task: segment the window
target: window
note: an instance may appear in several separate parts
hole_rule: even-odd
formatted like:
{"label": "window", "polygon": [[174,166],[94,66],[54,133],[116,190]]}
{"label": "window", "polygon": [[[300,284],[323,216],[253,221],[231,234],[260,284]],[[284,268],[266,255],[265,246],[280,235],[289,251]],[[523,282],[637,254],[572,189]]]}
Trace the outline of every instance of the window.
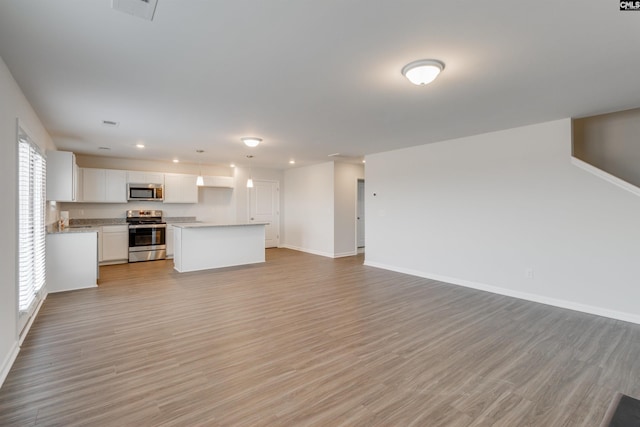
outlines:
{"label": "window", "polygon": [[18,150],[18,251],[19,325],[19,330],[23,329],[41,299],[41,290],[45,283],[45,240],[46,232],[45,228],[46,188],[46,161],[39,149],[28,137],[23,130],[19,128]]}

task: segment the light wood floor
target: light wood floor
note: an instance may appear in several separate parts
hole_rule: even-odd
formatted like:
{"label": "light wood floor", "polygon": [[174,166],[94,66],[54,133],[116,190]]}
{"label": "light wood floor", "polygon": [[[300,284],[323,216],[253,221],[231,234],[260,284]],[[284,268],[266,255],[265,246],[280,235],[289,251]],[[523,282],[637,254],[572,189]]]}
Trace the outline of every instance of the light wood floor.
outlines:
{"label": "light wood floor", "polygon": [[615,391],[640,397],[640,326],[362,266],[362,256],[334,260],[283,249],[270,249],[265,264],[205,272],[177,274],[169,261],[102,267],[100,288],[49,295],[0,393],[0,426],[17,426],[255,426],[598,426]]}

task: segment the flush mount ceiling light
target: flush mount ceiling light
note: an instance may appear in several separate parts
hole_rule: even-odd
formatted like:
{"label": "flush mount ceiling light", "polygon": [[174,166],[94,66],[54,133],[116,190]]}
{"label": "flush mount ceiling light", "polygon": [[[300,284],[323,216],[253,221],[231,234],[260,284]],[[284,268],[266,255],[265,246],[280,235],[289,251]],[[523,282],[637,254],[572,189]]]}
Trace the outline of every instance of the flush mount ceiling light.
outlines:
{"label": "flush mount ceiling light", "polygon": [[145,145],[141,143],[137,143],[139,144],[136,144],[136,146],[138,149],[142,149],[145,148]]}
{"label": "flush mount ceiling light", "polygon": [[402,74],[412,83],[416,85],[426,85],[432,82],[440,73],[444,69],[445,64],[439,60],[429,59],[424,60],[418,60],[408,64],[402,68]]}
{"label": "flush mount ceiling light", "polygon": [[259,144],[262,140],[261,138],[253,137],[242,137],[241,139],[244,143],[246,145],[249,147],[253,147],[251,148],[258,146]]}

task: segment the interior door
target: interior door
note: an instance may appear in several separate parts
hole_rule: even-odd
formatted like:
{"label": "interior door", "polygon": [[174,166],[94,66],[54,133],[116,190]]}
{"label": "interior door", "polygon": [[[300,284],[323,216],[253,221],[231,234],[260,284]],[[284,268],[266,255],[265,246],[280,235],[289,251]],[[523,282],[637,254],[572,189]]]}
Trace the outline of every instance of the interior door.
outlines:
{"label": "interior door", "polygon": [[261,222],[268,223],[265,227],[265,248],[277,247],[279,243],[279,183],[274,181],[268,181],[254,180],[254,187],[249,189],[249,218],[250,222]]}
{"label": "interior door", "polygon": [[365,191],[365,184],[364,180],[358,180],[357,195],[357,247],[362,249],[365,245]]}

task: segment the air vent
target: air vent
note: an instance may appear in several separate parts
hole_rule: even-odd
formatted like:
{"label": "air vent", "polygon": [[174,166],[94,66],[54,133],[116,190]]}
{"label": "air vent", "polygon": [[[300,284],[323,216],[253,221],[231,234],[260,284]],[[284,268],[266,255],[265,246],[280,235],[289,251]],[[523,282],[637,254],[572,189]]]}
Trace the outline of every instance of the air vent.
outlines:
{"label": "air vent", "polygon": [[110,147],[101,146],[97,148],[99,149],[97,150],[101,150],[105,151],[110,150]]}
{"label": "air vent", "polygon": [[137,17],[151,21],[153,20],[154,15],[157,3],[157,0],[112,0],[112,9],[120,11]]}
{"label": "air vent", "polygon": [[118,122],[107,120],[103,120],[103,125],[111,127],[116,127],[120,124]]}

